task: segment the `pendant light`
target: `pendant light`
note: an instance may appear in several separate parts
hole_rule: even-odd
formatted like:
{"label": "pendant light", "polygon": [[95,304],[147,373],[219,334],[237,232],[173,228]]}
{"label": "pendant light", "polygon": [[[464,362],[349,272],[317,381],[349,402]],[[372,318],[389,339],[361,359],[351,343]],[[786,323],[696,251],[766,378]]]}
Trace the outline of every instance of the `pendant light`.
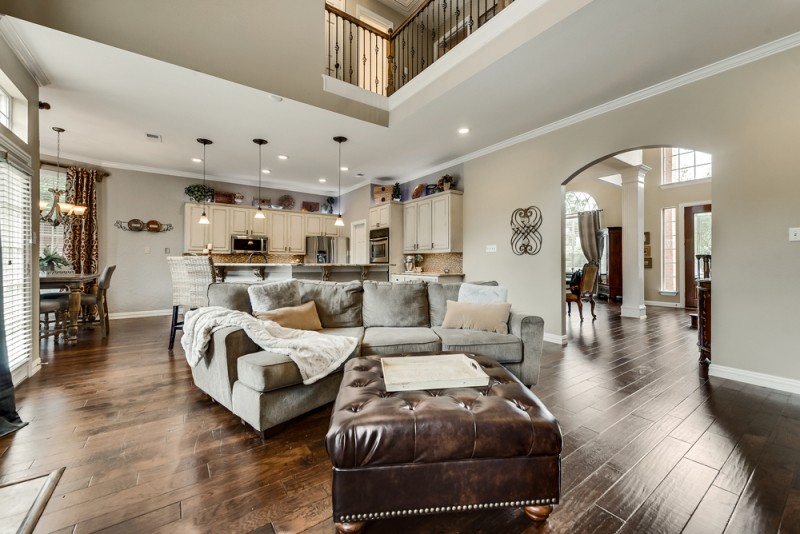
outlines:
{"label": "pendant light", "polygon": [[338,191],[337,204],[339,213],[334,225],[340,227],[344,226],[344,224],[341,213],[341,204],[340,200],[341,194],[341,144],[347,141],[347,138],[342,136],[337,136],[332,139],[338,143],[339,147],[338,152]]}
{"label": "pendant light", "polygon": [[263,145],[267,144],[267,141],[263,139],[257,138],[252,141],[259,146],[259,154],[258,177],[259,184],[258,187],[258,194],[257,201],[258,207],[254,219],[264,219],[265,215],[261,207],[261,179],[262,171],[261,167],[262,163],[262,151]]}
{"label": "pendant light", "polygon": [[[203,138],[198,138],[197,142],[203,145],[203,182],[204,190],[206,185],[206,146],[213,143],[211,140]],[[198,219],[198,224],[205,225],[211,224],[206,214],[206,207],[207,197],[204,197],[203,202],[203,209],[202,214],[199,220]]]}
{"label": "pendant light", "polygon": [[[53,196],[53,201],[48,212],[44,213],[47,209],[49,204],[47,200],[39,200],[40,221],[56,226],[63,224],[69,223],[84,216],[88,208],[82,205],[65,202],[60,201],[61,195],[67,195],[64,190],[50,188],[48,190]],[[61,183],[60,176],[60,135],[66,131],[59,127],[51,127],[57,134],[57,183]]]}

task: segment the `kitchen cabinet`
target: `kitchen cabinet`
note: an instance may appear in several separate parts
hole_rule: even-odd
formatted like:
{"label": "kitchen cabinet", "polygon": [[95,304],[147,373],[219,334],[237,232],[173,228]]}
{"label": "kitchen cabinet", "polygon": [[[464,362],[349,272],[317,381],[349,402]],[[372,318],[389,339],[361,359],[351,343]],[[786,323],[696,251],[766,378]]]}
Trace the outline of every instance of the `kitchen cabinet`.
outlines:
{"label": "kitchen cabinet", "polygon": [[201,226],[198,222],[204,209],[204,204],[186,203],[184,211],[185,222],[184,227],[184,248],[186,252],[200,252],[210,243],[214,252],[219,253],[230,253],[230,228],[228,208],[211,204],[205,204],[205,212],[211,224]]}
{"label": "kitchen cabinet", "polygon": [[435,252],[462,252],[462,193],[458,191],[447,191],[409,202],[404,205],[404,230],[403,249],[404,253]]}
{"label": "kitchen cabinet", "polygon": [[386,228],[391,226],[391,203],[384,203],[370,208],[368,217],[369,225],[369,229]]}
{"label": "kitchen cabinet", "polygon": [[270,211],[268,218],[268,251],[271,253],[305,254],[305,216],[301,213],[296,213],[277,211]]}
{"label": "kitchen cabinet", "polygon": [[306,220],[306,236],[339,236],[339,227],[335,226],[335,223],[338,217],[314,214],[308,214],[305,216]]}
{"label": "kitchen cabinet", "polygon": [[255,217],[257,210],[253,208],[248,208],[236,207],[234,208],[229,208],[230,216],[230,230],[231,234],[240,235],[267,235],[267,221],[266,212],[262,210],[265,215],[264,219],[256,219]]}
{"label": "kitchen cabinet", "polygon": [[418,282],[441,283],[458,283],[463,282],[464,274],[446,273],[414,273],[410,274],[391,274],[391,282]]}

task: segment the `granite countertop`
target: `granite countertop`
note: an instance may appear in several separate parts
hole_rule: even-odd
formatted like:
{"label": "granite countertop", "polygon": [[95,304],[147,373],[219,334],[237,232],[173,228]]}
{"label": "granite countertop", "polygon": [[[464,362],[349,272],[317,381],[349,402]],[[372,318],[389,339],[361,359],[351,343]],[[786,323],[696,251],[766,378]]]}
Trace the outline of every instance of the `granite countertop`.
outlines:
{"label": "granite countertop", "polygon": [[328,263],[324,264],[320,263],[271,263],[255,262],[249,263],[245,262],[227,263],[219,262],[214,264],[215,267],[241,267],[245,268],[274,267],[385,267],[389,268],[390,264],[382,263],[374,264],[354,264]]}
{"label": "granite countertop", "polygon": [[407,275],[432,276],[451,276],[449,275],[458,276],[464,276],[464,273],[456,272],[431,271],[424,271],[420,272],[412,271],[405,271],[401,274]]}

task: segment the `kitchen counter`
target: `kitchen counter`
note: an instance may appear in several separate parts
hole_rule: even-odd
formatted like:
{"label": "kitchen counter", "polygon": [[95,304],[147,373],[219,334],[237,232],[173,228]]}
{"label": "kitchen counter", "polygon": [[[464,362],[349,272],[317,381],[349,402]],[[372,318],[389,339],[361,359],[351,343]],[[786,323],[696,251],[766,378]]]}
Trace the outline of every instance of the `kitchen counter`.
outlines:
{"label": "kitchen counter", "polygon": [[294,278],[298,279],[336,281],[365,280],[388,281],[391,264],[308,264],[298,263],[290,264],[268,263],[257,263],[214,263],[218,280],[223,282],[230,278],[230,281],[274,281]]}

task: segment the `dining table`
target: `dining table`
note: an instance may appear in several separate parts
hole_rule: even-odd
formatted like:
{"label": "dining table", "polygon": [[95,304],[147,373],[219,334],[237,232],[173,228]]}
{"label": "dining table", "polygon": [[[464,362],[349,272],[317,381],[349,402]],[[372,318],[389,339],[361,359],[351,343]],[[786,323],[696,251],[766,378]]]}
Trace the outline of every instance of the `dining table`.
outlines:
{"label": "dining table", "polygon": [[78,320],[81,307],[81,296],[83,288],[90,282],[95,281],[99,275],[95,274],[63,273],[59,272],[47,273],[42,272],[39,276],[39,281],[40,291],[44,289],[60,289],[69,291],[68,308],[68,314],[69,324],[67,328],[67,341],[71,344],[77,342]]}

